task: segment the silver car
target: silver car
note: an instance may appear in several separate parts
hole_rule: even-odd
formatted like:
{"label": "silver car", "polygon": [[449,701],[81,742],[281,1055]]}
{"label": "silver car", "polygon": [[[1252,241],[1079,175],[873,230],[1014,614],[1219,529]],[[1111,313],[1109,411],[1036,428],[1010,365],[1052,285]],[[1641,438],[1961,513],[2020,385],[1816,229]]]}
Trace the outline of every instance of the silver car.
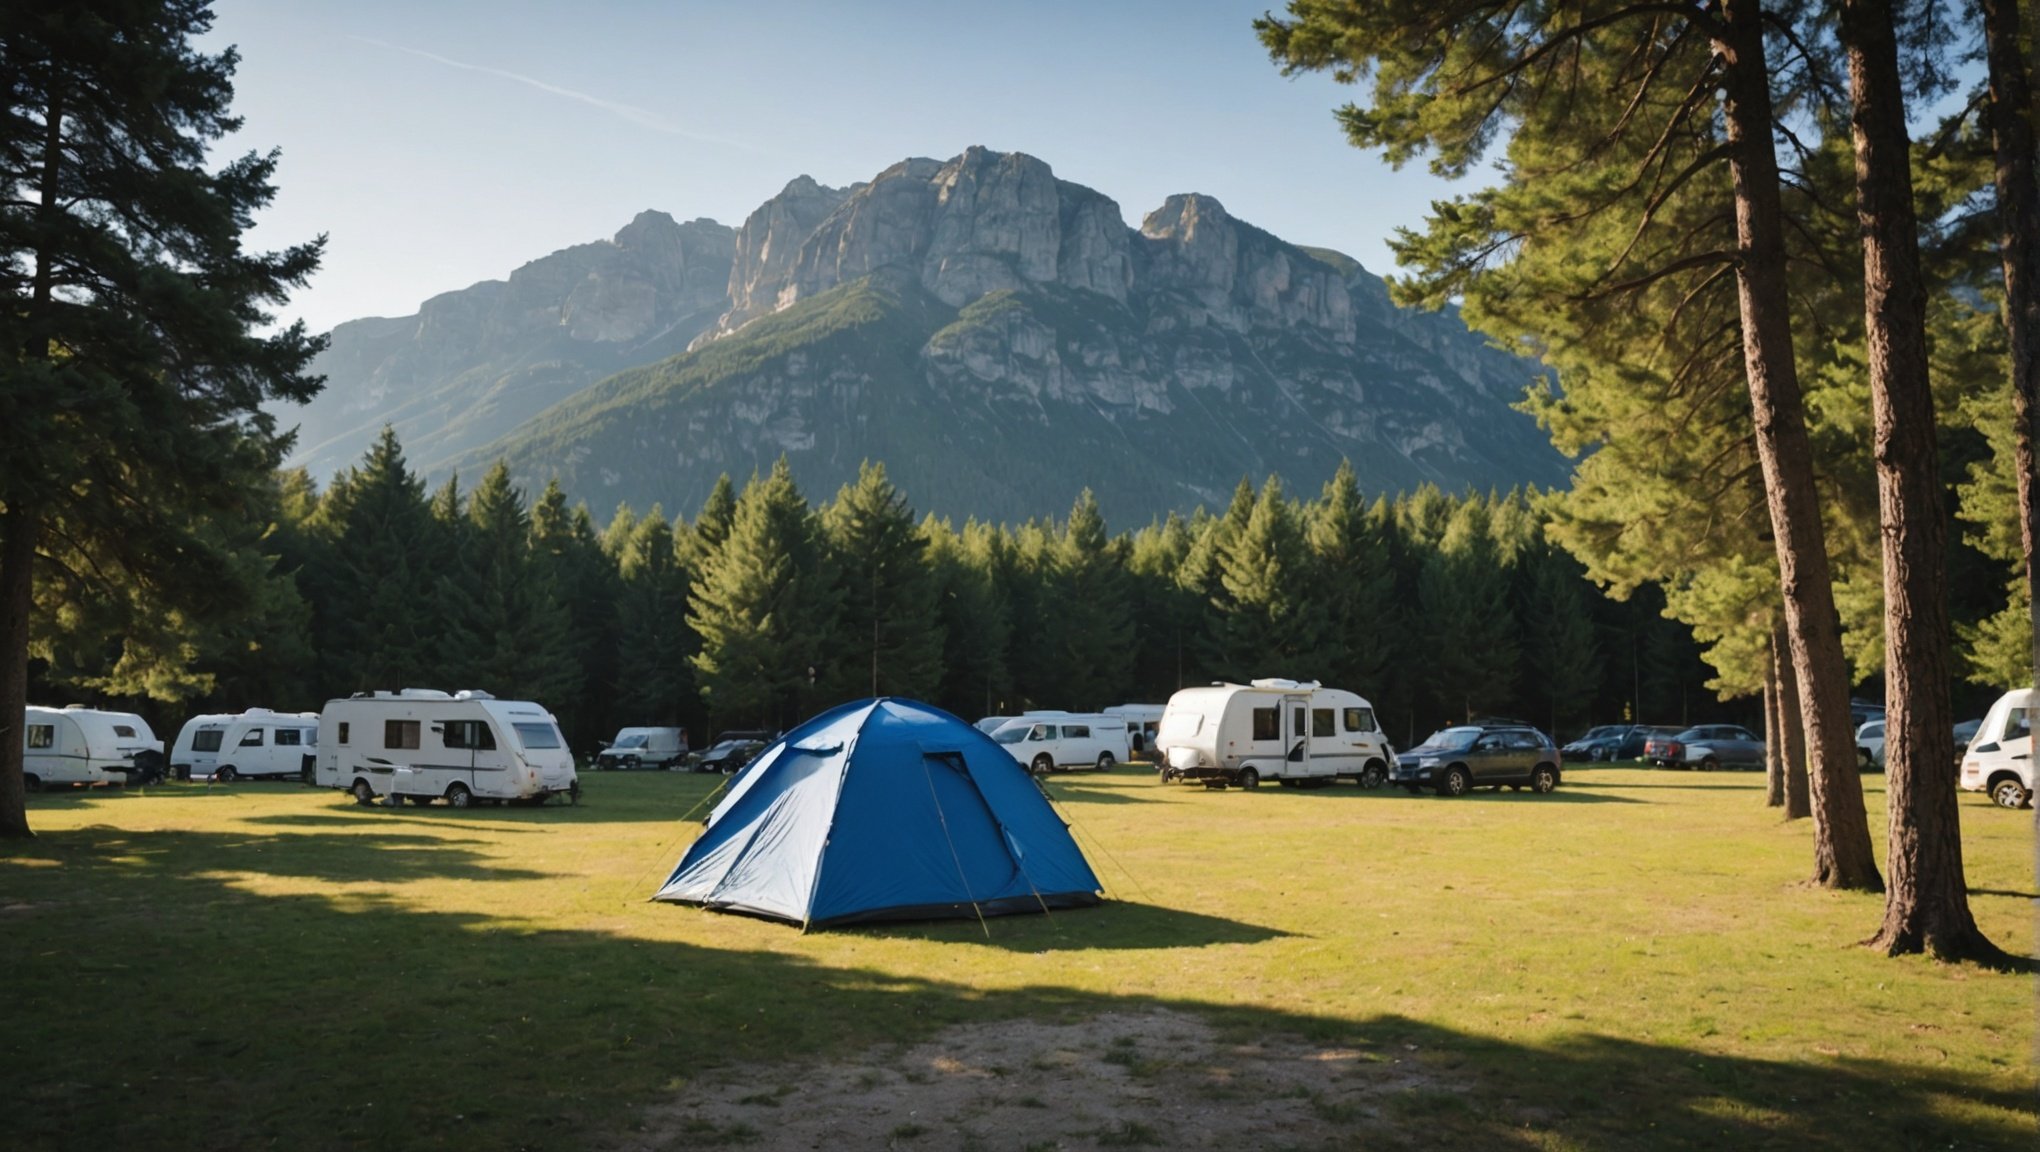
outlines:
{"label": "silver car", "polygon": [[1856,732],[1856,742],[1858,749],[1860,769],[1864,771],[1882,770],[1885,762],[1885,721],[1882,717],[1865,722]]}
{"label": "silver car", "polygon": [[1764,766],[1765,746],[1762,739],[1743,727],[1723,724],[1694,726],[1667,740],[1653,739],[1645,758],[1661,766],[1697,769],[1705,771],[1725,767],[1747,767],[1760,769]]}

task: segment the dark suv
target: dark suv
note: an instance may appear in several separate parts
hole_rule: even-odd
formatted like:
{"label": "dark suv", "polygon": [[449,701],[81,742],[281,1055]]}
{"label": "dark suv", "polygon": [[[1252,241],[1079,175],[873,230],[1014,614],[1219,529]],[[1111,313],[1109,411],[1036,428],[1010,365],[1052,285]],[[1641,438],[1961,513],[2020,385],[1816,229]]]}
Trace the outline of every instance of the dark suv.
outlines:
{"label": "dark suv", "polygon": [[1416,747],[1398,754],[1390,780],[1414,794],[1427,787],[1444,796],[1460,796],[1476,787],[1520,789],[1526,785],[1538,793],[1549,793],[1561,782],[1560,751],[1548,736],[1526,723],[1490,721],[1450,727],[1436,732]]}
{"label": "dark suv", "polygon": [[704,751],[688,754],[687,763],[690,770],[696,772],[720,772],[726,774],[734,773],[749,763],[773,738],[769,732],[731,730],[721,733],[716,743]]}

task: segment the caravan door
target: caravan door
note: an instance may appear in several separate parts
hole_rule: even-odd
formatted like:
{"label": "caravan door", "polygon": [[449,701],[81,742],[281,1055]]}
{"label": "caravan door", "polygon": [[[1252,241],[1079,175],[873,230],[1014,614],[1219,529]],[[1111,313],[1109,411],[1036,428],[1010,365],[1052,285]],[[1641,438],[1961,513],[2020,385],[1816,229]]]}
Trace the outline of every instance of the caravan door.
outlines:
{"label": "caravan door", "polygon": [[1310,775],[1312,762],[1309,734],[1309,698],[1304,696],[1284,696],[1282,700],[1284,761],[1281,771],[1282,777],[1302,777]]}

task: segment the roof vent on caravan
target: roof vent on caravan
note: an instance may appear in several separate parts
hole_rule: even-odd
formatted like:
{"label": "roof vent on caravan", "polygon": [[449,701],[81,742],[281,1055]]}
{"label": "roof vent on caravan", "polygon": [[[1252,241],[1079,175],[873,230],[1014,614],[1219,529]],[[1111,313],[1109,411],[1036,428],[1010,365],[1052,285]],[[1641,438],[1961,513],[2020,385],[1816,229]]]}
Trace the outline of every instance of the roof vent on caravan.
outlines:
{"label": "roof vent on caravan", "polygon": [[1253,679],[1249,685],[1255,688],[1308,691],[1317,689],[1321,685],[1316,681],[1306,681],[1300,682],[1292,679],[1278,678]]}
{"label": "roof vent on caravan", "polygon": [[430,700],[447,700],[455,698],[442,690],[425,688],[405,688],[394,694],[399,698]]}
{"label": "roof vent on caravan", "polygon": [[64,706],[65,710],[85,710],[89,707],[85,704],[79,703],[71,703]]}
{"label": "roof vent on caravan", "polygon": [[456,700],[492,700],[496,698],[490,692],[474,689],[464,689],[455,693],[452,698]]}

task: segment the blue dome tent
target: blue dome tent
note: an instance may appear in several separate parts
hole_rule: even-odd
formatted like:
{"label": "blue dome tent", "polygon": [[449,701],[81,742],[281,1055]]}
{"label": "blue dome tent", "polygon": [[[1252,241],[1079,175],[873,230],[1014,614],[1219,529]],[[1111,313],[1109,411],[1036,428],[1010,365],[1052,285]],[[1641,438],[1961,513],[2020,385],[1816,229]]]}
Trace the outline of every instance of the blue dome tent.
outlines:
{"label": "blue dome tent", "polygon": [[654,899],[747,913],[815,927],[862,921],[1007,914],[1097,904],[1101,886],[1064,824],[1030,776],[1003,748],[962,720],[929,705],[895,697],[848,703],[819,715],[766,748],[740,776]]}

